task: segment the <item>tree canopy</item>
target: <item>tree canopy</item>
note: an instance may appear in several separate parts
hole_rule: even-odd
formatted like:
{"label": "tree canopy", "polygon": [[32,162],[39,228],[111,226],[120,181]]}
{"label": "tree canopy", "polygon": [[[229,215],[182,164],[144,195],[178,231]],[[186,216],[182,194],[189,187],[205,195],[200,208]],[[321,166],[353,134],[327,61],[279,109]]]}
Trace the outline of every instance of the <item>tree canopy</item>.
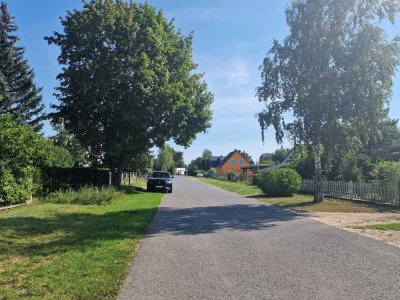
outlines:
{"label": "tree canopy", "polygon": [[[316,186],[315,201],[322,201],[323,197],[321,187],[322,172],[321,161],[321,146],[327,151],[335,151],[339,148],[359,148],[366,143],[382,119],[386,117],[386,107],[392,95],[392,80],[399,62],[400,40],[398,36],[389,41],[386,34],[379,24],[386,19],[393,23],[400,8],[400,0],[299,0],[293,2],[286,12],[286,16],[290,32],[282,44],[276,41],[261,66],[262,76],[262,84],[257,91],[258,99],[266,104],[266,108],[258,116],[264,139],[264,131],[270,126],[274,127],[277,141],[281,143],[285,134],[296,144],[312,145],[314,153]],[[287,115],[294,115],[288,121]]]}
{"label": "tree canopy", "polygon": [[176,30],[173,21],[167,20],[163,13],[158,11],[148,3],[142,4],[134,2],[126,3],[120,0],[94,0],[89,3],[85,3],[83,9],[71,11],[61,21],[64,33],[54,32],[53,36],[47,37],[48,42],[59,46],[62,50],[58,60],[63,67],[63,72],[57,76],[60,81],[57,97],[60,103],[53,106],[58,111],[52,115],[53,120],[63,119],[66,129],[75,135],[82,145],[95,149],[104,156],[105,161],[120,173],[132,156],[145,152],[153,146],[162,147],[166,141],[173,140],[176,144],[188,147],[199,132],[205,132],[211,124],[212,114],[210,108],[214,97],[209,93],[201,75],[195,72],[197,67],[192,58],[192,35],[184,36]]}

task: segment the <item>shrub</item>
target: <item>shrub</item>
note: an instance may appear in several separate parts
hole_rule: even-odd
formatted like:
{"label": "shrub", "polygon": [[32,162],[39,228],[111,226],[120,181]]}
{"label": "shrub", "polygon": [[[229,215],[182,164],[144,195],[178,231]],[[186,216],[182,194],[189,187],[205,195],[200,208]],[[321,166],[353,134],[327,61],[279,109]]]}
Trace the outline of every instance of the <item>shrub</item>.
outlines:
{"label": "shrub", "polygon": [[383,161],[378,163],[373,171],[373,178],[384,183],[396,183],[400,182],[400,162],[393,162]]}
{"label": "shrub", "polygon": [[217,174],[216,168],[211,168],[209,171],[210,176]]}
{"label": "shrub", "polygon": [[253,176],[251,184],[254,185],[258,186],[259,174],[260,173],[255,173]]}
{"label": "shrub", "polygon": [[301,178],[299,174],[294,170],[286,168],[288,169],[275,169],[269,170],[259,173],[257,181],[258,187],[262,190],[265,195],[270,196],[281,196],[285,197],[287,196],[291,196],[299,190],[301,185]]}
{"label": "shrub", "polygon": [[106,205],[110,203],[118,194],[118,192],[114,188],[110,187],[96,188],[98,187],[85,187],[78,190],[74,190],[70,189],[64,192],[60,191],[49,194],[44,200],[46,202],[61,204],[66,204],[99,205]]}
{"label": "shrub", "polygon": [[31,183],[29,178],[22,176],[20,178],[16,178],[10,171],[0,168],[0,206],[12,204],[11,205],[23,203],[31,197]]}
{"label": "shrub", "polygon": [[237,181],[237,177],[235,172],[233,171],[229,171],[228,176],[228,181]]}
{"label": "shrub", "polygon": [[11,115],[7,114],[0,116],[0,205],[6,205],[26,202],[38,189],[37,182],[34,182],[35,173],[38,168],[43,168],[49,164],[56,166],[60,165],[64,166],[73,164],[73,157],[65,150],[55,146],[50,142],[24,125],[20,125],[13,120]]}

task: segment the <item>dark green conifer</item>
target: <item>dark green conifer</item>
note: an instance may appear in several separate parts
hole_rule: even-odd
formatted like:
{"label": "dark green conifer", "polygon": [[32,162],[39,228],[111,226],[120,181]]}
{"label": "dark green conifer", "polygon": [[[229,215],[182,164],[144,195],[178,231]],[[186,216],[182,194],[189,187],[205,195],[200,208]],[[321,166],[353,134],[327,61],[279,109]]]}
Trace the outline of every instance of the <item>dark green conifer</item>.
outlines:
{"label": "dark green conifer", "polygon": [[17,122],[28,125],[34,130],[39,131],[42,127],[42,122],[44,118],[42,99],[41,92],[41,88],[37,88],[34,82],[34,74],[27,61],[24,57],[24,47],[17,46],[18,38],[16,34],[17,28],[14,22],[14,18],[9,13],[8,8],[6,3],[0,2],[0,94],[4,96],[0,103],[0,114],[11,113]]}

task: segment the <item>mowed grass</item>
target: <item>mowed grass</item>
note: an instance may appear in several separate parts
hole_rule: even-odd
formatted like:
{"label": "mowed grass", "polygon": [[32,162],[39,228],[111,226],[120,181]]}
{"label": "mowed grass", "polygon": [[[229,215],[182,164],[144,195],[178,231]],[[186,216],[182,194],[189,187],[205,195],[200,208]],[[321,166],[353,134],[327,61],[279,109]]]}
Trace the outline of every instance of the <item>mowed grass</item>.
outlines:
{"label": "mowed grass", "polygon": [[357,229],[373,229],[387,231],[389,230],[394,231],[400,231],[400,223],[393,223],[389,224],[380,224],[372,225],[360,226],[354,227]]}
{"label": "mowed grass", "polygon": [[131,190],[120,194],[110,205],[105,206],[38,203],[16,209],[0,212],[0,299],[19,299],[23,298],[38,299],[113,299],[117,294],[138,245],[154,216],[162,198],[162,194],[153,194],[137,192]]}
{"label": "mowed grass", "polygon": [[389,206],[382,205],[378,205],[367,203],[345,200],[330,198],[326,197],[322,203],[313,203],[313,195],[303,195],[297,194],[292,197],[275,198],[259,197],[260,201],[279,207],[291,209],[298,211],[305,212],[323,212],[358,213],[366,213],[387,212],[396,211],[396,208]]}
{"label": "mowed grass", "polygon": [[390,206],[380,205],[360,202],[336,199],[331,198],[327,198],[321,203],[313,203],[313,195],[306,195],[296,194],[292,197],[266,197],[258,187],[247,183],[231,182],[207,178],[201,178],[200,181],[208,183],[243,196],[247,196],[251,198],[254,198],[262,202],[270,204],[274,206],[290,209],[303,212],[330,212],[353,213],[364,213],[387,212],[400,212],[397,208]]}
{"label": "mowed grass", "polygon": [[208,178],[195,178],[200,181],[214,185],[228,191],[235,193],[239,195],[246,196],[260,195],[262,192],[257,186],[246,183],[236,182],[225,181],[216,179]]}

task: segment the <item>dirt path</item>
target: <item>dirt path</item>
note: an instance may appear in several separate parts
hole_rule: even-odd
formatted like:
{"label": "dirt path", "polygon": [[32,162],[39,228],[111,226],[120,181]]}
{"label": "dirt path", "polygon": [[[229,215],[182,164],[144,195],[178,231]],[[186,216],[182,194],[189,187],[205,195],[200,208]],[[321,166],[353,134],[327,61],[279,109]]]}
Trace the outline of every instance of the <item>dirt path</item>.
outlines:
{"label": "dirt path", "polygon": [[310,213],[310,216],[314,219],[324,223],[338,227],[342,229],[357,233],[366,236],[383,241],[390,244],[400,247],[400,231],[369,229],[362,229],[354,228],[360,226],[381,224],[400,223],[400,214],[396,213]]}

